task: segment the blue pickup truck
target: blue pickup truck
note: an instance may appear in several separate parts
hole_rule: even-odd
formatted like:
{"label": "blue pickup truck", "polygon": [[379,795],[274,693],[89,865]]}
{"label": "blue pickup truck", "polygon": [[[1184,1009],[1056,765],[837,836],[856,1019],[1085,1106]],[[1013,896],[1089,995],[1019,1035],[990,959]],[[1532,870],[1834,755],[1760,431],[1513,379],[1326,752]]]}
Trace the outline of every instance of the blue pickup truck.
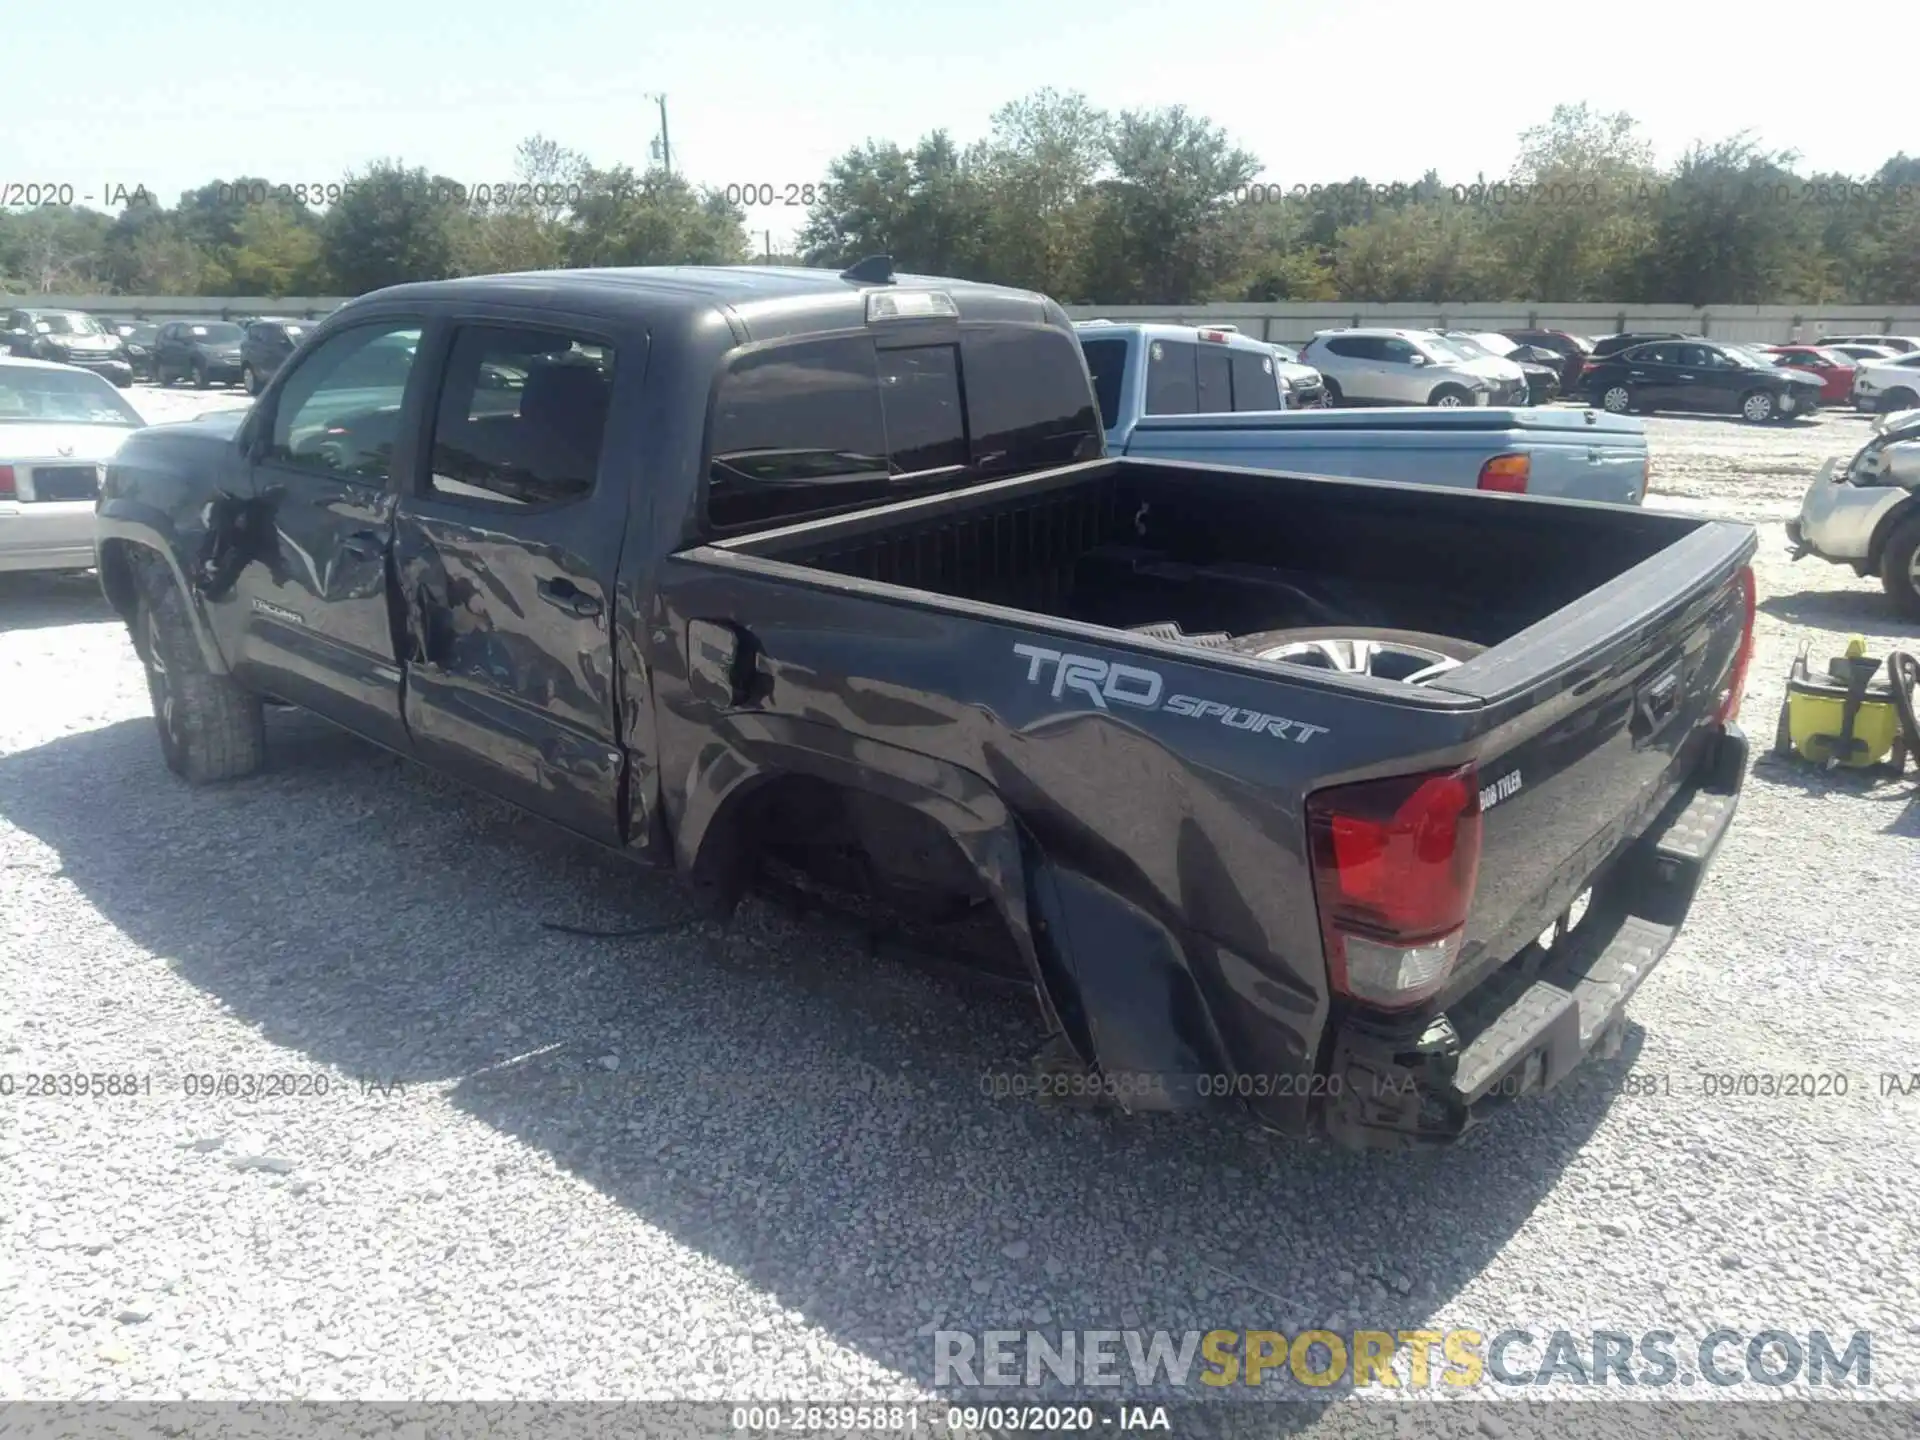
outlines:
{"label": "blue pickup truck", "polygon": [[1287,409],[1274,347],[1234,331],[1173,325],[1087,321],[1075,326],[1097,392],[1108,455],[1489,490],[1632,505],[1644,501],[1650,463],[1644,426],[1637,418],[1569,407],[1392,407],[1349,410]]}

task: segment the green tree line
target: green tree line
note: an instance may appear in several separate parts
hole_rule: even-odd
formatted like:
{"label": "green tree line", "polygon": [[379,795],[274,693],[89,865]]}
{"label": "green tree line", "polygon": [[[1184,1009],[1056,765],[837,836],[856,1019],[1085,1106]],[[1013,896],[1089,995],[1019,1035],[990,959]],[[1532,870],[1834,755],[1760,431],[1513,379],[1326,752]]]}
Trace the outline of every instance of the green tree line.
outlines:
{"label": "green tree line", "polygon": [[[1002,107],[985,136],[964,145],[940,130],[909,144],[868,140],[837,157],[812,195],[791,261],[836,266],[885,251],[900,269],[1030,286],[1071,304],[1188,303],[1210,300],[1509,301],[1716,304],[1920,303],[1920,158],[1896,153],[1869,177],[1802,171],[1793,152],[1768,150],[1745,134],[1698,145],[1664,168],[1633,118],[1566,104],[1521,137],[1510,173],[1267,184],[1262,163],[1209,119],[1184,107],[1108,112],[1076,93],[1044,90]],[[242,176],[185,192],[174,206],[132,202],[117,215],[62,205],[0,213],[0,284],[19,292],[284,295],[354,293],[405,280],[561,266],[744,262],[752,256],[743,210],[723,192],[653,168],[603,167],[539,135],[518,147],[515,185],[471,192],[421,168],[386,159],[308,194]]]}

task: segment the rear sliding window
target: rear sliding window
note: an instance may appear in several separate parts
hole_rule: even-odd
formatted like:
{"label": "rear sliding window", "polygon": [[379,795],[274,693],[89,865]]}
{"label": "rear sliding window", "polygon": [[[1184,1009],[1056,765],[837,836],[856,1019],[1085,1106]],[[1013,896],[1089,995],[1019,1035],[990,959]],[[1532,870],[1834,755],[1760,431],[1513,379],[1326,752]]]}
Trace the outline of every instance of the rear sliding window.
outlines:
{"label": "rear sliding window", "polygon": [[707,505],[709,525],[720,531],[785,522],[956,484],[1061,465],[1098,454],[1103,433],[1078,343],[1053,328],[1000,326],[960,331],[958,343],[879,348],[869,335],[776,345],[737,359],[721,383],[711,426]]}

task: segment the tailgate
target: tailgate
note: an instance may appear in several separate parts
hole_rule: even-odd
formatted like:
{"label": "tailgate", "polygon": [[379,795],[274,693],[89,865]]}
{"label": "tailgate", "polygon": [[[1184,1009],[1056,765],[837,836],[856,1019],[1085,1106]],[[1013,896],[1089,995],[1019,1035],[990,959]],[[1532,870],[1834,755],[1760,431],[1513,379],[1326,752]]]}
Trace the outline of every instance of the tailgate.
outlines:
{"label": "tailgate", "polygon": [[1447,675],[1433,687],[1484,698],[1495,719],[1477,760],[1483,807],[1481,860],[1467,936],[1449,993],[1458,993],[1519,953],[1555,923],[1695,775],[1719,731],[1718,717],[1750,617],[1750,578],[1744,569],[1757,544],[1751,527],[1713,521],[1589,595]]}

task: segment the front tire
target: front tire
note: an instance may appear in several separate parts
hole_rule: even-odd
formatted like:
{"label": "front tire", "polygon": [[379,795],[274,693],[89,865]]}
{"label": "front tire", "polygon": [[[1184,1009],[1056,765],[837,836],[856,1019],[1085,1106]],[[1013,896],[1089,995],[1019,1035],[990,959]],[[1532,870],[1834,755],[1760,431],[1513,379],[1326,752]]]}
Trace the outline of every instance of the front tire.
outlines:
{"label": "front tire", "polygon": [[1460,408],[1472,405],[1472,395],[1461,386],[1448,384],[1438,387],[1429,398],[1429,405],[1438,408]]}
{"label": "front tire", "polygon": [[207,390],[210,384],[209,378],[204,362],[196,360],[193,365],[192,373],[194,386],[199,390]]}
{"label": "front tire", "polygon": [[259,771],[266,757],[262,702],[227,676],[212,673],[207,667],[187,613],[185,597],[161,564],[145,567],[133,622],[134,645],[144,667],[164,760],[170,770],[195,785],[241,778]]}
{"label": "front tire", "polygon": [[1909,617],[1920,618],[1920,515],[1914,515],[1900,524],[1889,538],[1881,556],[1881,582],[1898,611]]}
{"label": "front tire", "polygon": [[243,366],[242,377],[242,382],[245,392],[250,396],[258,396],[260,388],[260,382],[257,374],[251,365]]}
{"label": "front tire", "polygon": [[1759,424],[1772,422],[1778,415],[1778,408],[1774,396],[1767,391],[1754,391],[1743,397],[1740,403],[1740,414],[1747,422]]}
{"label": "front tire", "polygon": [[1323,381],[1325,393],[1324,404],[1326,408],[1338,408],[1343,405],[1344,399],[1338,383],[1329,377],[1323,377]]}

